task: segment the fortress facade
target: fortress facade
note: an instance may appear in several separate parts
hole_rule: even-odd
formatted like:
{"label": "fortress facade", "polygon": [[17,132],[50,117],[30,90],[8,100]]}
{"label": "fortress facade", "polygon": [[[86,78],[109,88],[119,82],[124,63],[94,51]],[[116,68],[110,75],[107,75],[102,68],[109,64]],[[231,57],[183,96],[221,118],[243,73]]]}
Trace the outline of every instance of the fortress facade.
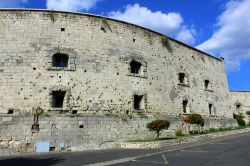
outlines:
{"label": "fortress facade", "polygon": [[229,92],[223,58],[217,58],[159,33],[139,26],[108,18],[87,14],[40,10],[0,9],[0,79],[1,83],[0,90],[0,155],[47,151],[78,150],[108,148],[117,146],[117,141],[148,136],[153,136],[145,129],[145,124],[154,119],[161,118],[168,118],[171,122],[170,129],[164,134],[172,134],[176,128],[183,126],[180,116],[184,114],[198,113],[205,117],[205,127],[225,127],[237,125],[232,115],[236,111],[246,113],[250,96],[247,92]]}

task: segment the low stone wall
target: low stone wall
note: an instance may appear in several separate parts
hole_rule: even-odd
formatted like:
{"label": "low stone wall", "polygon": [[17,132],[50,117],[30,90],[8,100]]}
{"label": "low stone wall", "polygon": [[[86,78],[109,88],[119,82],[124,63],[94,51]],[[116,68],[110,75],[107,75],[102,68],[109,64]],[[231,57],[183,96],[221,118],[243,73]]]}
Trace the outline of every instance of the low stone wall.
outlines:
{"label": "low stone wall", "polygon": [[[99,149],[116,148],[120,148],[119,142],[127,140],[151,137],[155,137],[155,134],[150,132],[146,129],[146,124],[151,121],[157,119],[168,119],[171,123],[170,128],[162,133],[162,136],[167,136],[174,135],[176,128],[182,128],[184,132],[188,130],[188,126],[183,124],[181,120],[175,117],[167,116],[157,116],[150,115],[141,117],[137,116],[130,117],[125,115],[121,116],[107,115],[83,115],[61,114],[55,115],[43,115],[39,117],[39,129],[35,126],[32,130],[32,126],[34,123],[34,119],[33,115],[26,116],[14,115],[0,115],[0,156],[7,155],[11,155],[27,153],[58,151],[56,152],[65,151],[77,151]],[[234,120],[224,119],[212,119],[208,120],[205,120],[205,125],[208,128],[212,126],[224,127],[235,126],[236,124]]]}
{"label": "low stone wall", "polygon": [[202,135],[198,135],[187,137],[180,138],[176,139],[164,140],[160,141],[148,142],[121,142],[120,145],[121,148],[130,149],[142,149],[157,148],[161,148],[172,145],[182,144],[187,143],[194,142],[202,140],[205,140],[209,138],[221,137],[222,136],[232,135],[239,134],[245,132],[250,132],[250,128],[246,129],[227,131],[214,133]]}

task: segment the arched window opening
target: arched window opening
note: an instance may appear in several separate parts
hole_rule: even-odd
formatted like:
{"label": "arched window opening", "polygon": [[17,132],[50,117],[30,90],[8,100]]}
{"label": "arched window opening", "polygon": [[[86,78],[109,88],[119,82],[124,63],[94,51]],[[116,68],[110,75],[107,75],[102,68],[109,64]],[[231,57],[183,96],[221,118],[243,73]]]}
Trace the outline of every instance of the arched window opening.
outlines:
{"label": "arched window opening", "polygon": [[209,80],[205,80],[204,83],[205,89],[209,89],[210,80],[209,82]]}
{"label": "arched window opening", "polygon": [[184,84],[185,82],[185,73],[179,73],[179,82],[180,84]]}
{"label": "arched window opening", "polygon": [[141,73],[142,68],[142,64],[139,62],[133,60],[133,61],[130,62],[131,72],[132,73],[137,74],[141,74],[142,72]]}
{"label": "arched window opening", "polygon": [[53,67],[68,67],[69,56],[66,54],[57,53],[53,55],[52,64]]}
{"label": "arched window opening", "polygon": [[237,113],[238,111],[242,111],[241,110],[242,105],[239,103],[238,103],[235,105]]}

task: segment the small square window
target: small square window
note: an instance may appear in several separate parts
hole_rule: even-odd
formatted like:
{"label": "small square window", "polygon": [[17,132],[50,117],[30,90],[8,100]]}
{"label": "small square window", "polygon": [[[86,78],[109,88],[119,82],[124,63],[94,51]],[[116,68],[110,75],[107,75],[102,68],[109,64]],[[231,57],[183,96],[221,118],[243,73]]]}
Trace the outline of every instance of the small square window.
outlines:
{"label": "small square window", "polygon": [[14,112],[14,110],[13,109],[9,109],[7,114],[13,114]]}
{"label": "small square window", "polygon": [[62,54],[58,53],[53,55],[52,64],[53,67],[68,67],[69,56],[66,54]]}
{"label": "small square window", "polygon": [[130,62],[131,73],[137,74],[141,74],[142,73],[141,68],[142,70],[142,64],[139,62],[133,60],[133,61]]}
{"label": "small square window", "polygon": [[55,147],[50,147],[49,151],[51,152],[55,152],[56,147],[55,149]]}

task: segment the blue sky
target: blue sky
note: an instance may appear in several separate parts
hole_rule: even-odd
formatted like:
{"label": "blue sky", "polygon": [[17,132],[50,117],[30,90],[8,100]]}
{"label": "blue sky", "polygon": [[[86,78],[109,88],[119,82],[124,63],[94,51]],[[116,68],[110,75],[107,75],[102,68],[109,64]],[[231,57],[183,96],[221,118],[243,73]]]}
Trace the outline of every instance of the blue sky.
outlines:
{"label": "blue sky", "polygon": [[225,60],[227,71],[227,75],[230,89],[235,90],[250,90],[250,36],[250,0],[190,0],[186,1],[180,0],[159,0],[155,1],[145,0],[0,0],[0,8],[29,8],[50,9],[68,11],[78,11],[107,16],[112,18],[119,19],[146,27],[158,31],[211,54],[218,57],[223,56]]}

